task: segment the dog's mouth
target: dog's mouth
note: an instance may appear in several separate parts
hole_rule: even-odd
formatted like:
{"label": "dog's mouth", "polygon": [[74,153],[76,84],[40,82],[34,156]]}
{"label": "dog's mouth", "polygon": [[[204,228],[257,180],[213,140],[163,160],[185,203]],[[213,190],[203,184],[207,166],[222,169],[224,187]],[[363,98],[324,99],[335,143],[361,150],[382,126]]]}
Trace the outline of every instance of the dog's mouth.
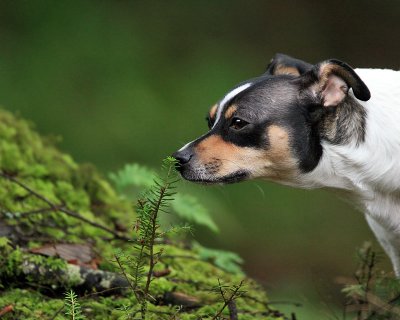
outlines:
{"label": "dog's mouth", "polygon": [[225,176],[219,177],[203,177],[203,176],[192,173],[185,172],[185,171],[181,172],[182,177],[187,180],[193,182],[201,184],[209,185],[214,184],[230,184],[239,182],[244,180],[249,177],[249,173],[243,170],[240,170]]}

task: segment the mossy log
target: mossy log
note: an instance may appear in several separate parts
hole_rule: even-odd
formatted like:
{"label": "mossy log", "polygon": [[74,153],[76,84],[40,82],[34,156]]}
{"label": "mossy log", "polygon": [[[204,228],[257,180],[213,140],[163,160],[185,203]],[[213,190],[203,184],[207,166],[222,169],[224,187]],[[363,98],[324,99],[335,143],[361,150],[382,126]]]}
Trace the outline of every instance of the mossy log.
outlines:
{"label": "mossy log", "polygon": [[[132,205],[117,194],[112,187],[92,165],[79,165],[68,155],[59,151],[55,146],[55,139],[41,136],[33,130],[32,124],[0,109],[0,310],[2,319],[67,319],[63,311],[63,293],[72,288],[78,293],[84,316],[88,319],[125,319],[131,315],[138,300],[115,261],[115,250],[132,253],[132,243],[126,240],[134,238],[132,226],[136,218]],[[219,284],[237,284],[243,281],[245,293],[224,309],[218,319],[286,319],[283,315],[270,306],[263,289],[242,273],[230,273],[214,265],[212,261],[203,261],[195,248],[174,241],[158,244],[156,249],[163,251],[153,273],[150,289],[152,300],[148,308],[146,319],[213,319],[224,306],[223,298],[210,290]]]}

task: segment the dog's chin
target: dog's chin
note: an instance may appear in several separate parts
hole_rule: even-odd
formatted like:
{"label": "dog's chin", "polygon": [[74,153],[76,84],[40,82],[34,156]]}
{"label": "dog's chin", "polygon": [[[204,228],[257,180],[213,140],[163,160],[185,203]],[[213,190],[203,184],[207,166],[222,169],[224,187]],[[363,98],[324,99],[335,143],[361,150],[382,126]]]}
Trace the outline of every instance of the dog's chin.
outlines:
{"label": "dog's chin", "polygon": [[205,185],[222,184],[230,184],[239,182],[245,180],[249,178],[249,173],[245,171],[237,171],[228,175],[222,176],[221,177],[198,175],[195,173],[182,171],[181,174],[184,179],[192,182]]}

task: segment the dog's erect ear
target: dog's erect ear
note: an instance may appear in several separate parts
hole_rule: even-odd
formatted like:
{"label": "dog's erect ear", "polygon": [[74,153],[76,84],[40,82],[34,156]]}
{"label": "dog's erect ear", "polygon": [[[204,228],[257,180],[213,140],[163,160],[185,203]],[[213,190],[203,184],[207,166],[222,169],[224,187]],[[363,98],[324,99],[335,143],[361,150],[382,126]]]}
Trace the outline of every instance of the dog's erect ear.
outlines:
{"label": "dog's erect ear", "polygon": [[370,100],[370,92],[368,88],[365,84],[350,66],[343,62],[335,59],[330,59],[315,65],[312,70],[304,74],[303,78],[306,83],[306,85],[311,91],[314,96],[321,100],[321,104],[325,107],[336,106],[342,102],[347,95],[350,88],[352,88],[355,97],[360,100],[365,101]]}
{"label": "dog's erect ear", "polygon": [[299,76],[312,69],[313,65],[298,59],[293,58],[287,55],[277,53],[271,61],[266,70],[266,74],[275,75],[288,74],[296,76]]}

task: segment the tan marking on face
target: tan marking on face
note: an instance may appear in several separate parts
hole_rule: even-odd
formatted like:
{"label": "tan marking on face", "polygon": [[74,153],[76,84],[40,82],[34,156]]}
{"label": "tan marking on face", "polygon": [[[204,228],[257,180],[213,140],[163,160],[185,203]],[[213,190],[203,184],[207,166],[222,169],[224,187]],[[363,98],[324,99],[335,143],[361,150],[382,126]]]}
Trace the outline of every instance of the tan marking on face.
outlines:
{"label": "tan marking on face", "polygon": [[283,65],[277,65],[277,66],[274,71],[274,75],[290,74],[291,75],[300,76],[300,73],[297,68]]}
{"label": "tan marking on face", "polygon": [[214,119],[214,117],[215,117],[218,106],[217,104],[216,104],[212,106],[209,112],[209,115],[210,119]]}
{"label": "tan marking on face", "polygon": [[249,161],[248,167],[259,177],[278,182],[285,182],[292,181],[298,172],[297,160],[293,156],[290,147],[290,140],[288,131],[283,127],[275,125],[272,125],[267,128],[267,133],[269,141],[269,145],[268,149],[264,150],[262,157],[258,157]]}
{"label": "tan marking on face", "polygon": [[[240,147],[225,141],[218,135],[213,135],[208,137],[199,143],[195,148],[196,155],[200,166],[205,166],[207,173],[215,178],[222,177],[233,173],[237,171],[244,170],[249,171],[252,177],[260,177],[275,181],[287,181],[293,179],[298,170],[297,166],[297,162],[293,157],[290,149],[289,136],[288,132],[283,127],[272,125],[267,130],[267,134],[269,138],[269,145],[268,149],[258,149],[247,147]],[[211,168],[214,170],[207,170]]]}
{"label": "tan marking on face", "polygon": [[277,161],[284,160],[290,156],[289,143],[289,135],[286,129],[276,125],[272,125],[268,127],[267,132],[269,139],[270,145],[270,149],[268,150],[269,156],[273,159]]}
{"label": "tan marking on face", "polygon": [[217,135],[211,135],[205,139],[200,142],[195,148],[197,154],[202,163],[207,163],[211,162],[217,158],[221,160],[231,158],[235,154],[239,153],[238,147],[231,143],[224,141],[221,136]]}
{"label": "tan marking on face", "polygon": [[245,159],[249,156],[245,153],[247,148],[242,148],[223,140],[221,136],[217,135],[211,135],[202,141],[195,147],[195,151],[200,164],[206,167],[213,165],[219,167],[212,174],[217,177],[221,177],[245,168],[242,164],[246,163]]}
{"label": "tan marking on face", "polygon": [[233,115],[236,111],[237,110],[237,106],[236,105],[232,105],[230,106],[229,106],[225,113],[225,118],[228,119],[233,116]]}

